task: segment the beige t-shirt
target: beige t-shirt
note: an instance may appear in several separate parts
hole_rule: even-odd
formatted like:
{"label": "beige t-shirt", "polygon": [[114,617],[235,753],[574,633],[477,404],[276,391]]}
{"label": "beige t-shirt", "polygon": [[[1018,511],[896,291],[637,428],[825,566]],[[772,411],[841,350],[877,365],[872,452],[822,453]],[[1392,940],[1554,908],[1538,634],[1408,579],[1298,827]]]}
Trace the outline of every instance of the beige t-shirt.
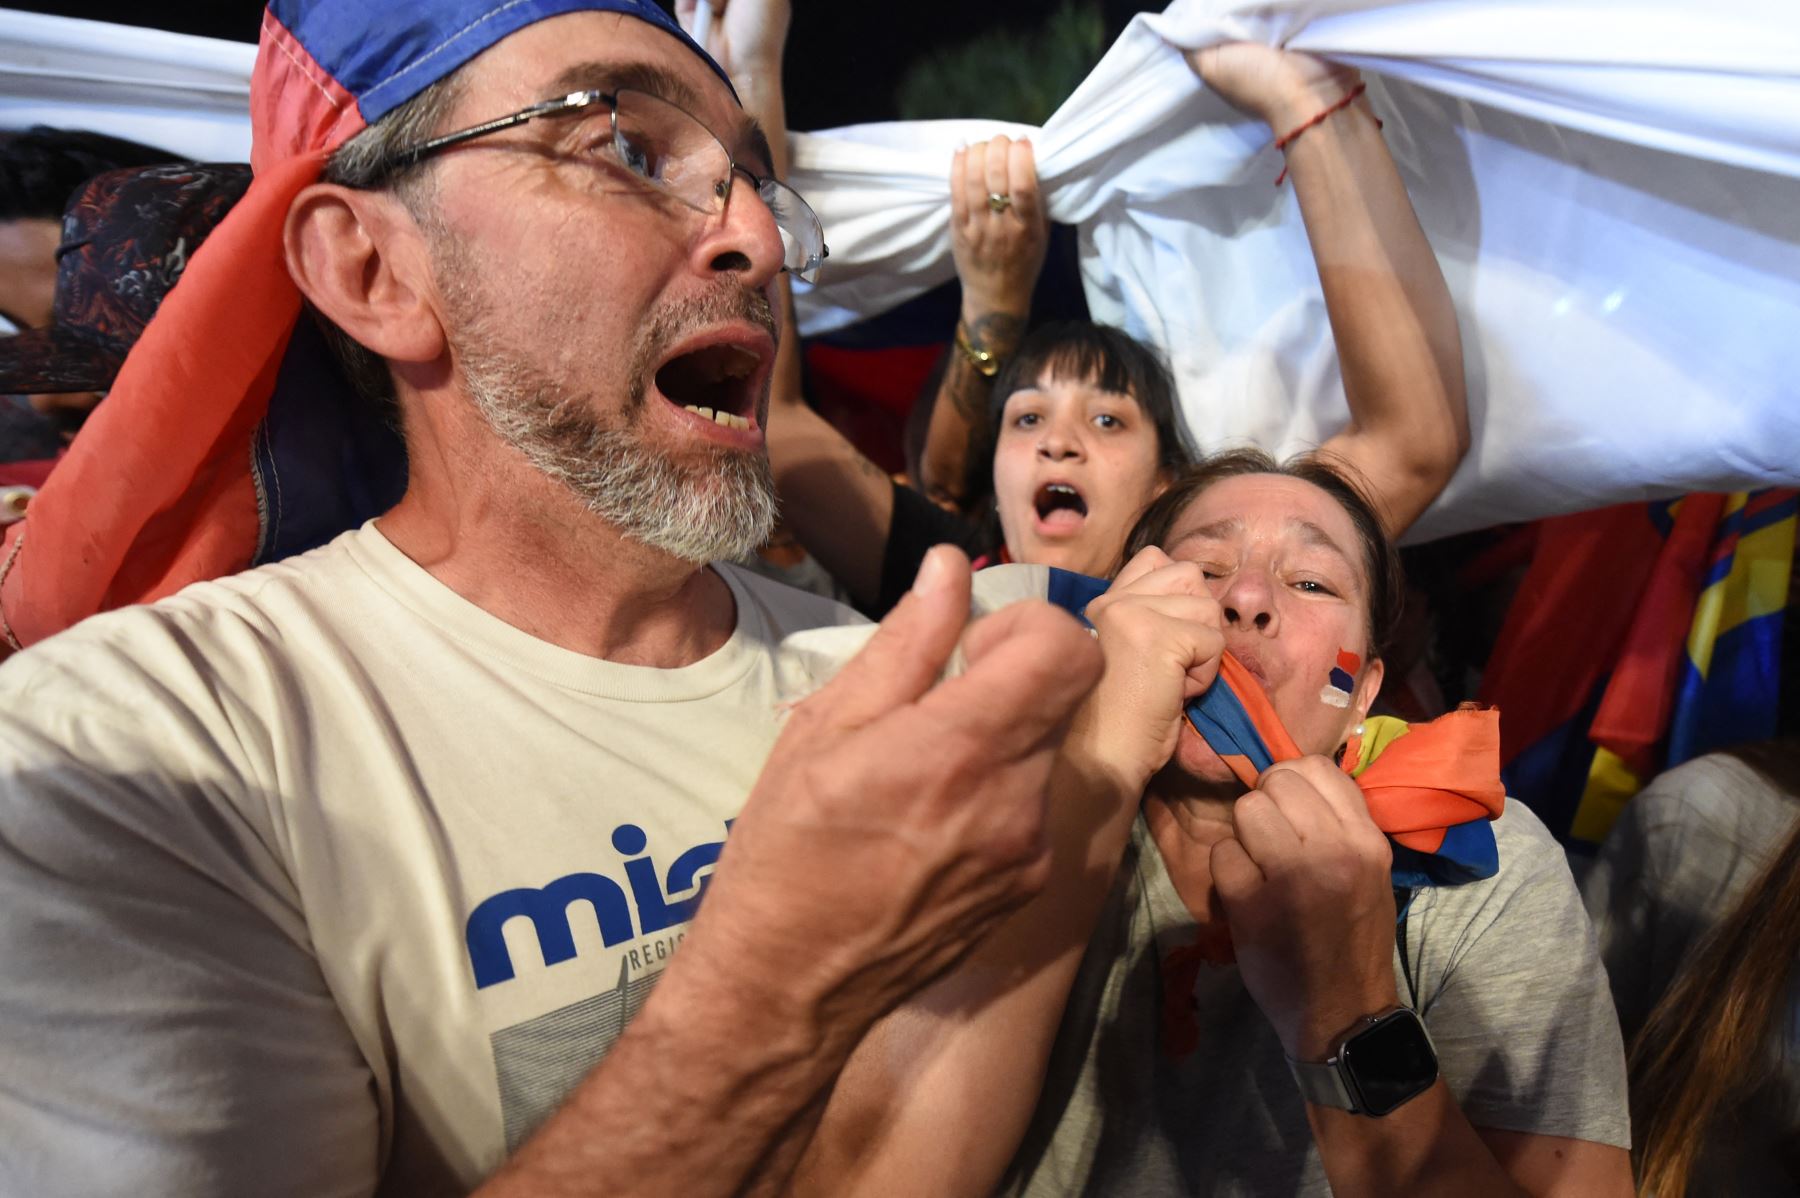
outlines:
{"label": "beige t-shirt", "polygon": [[465,601],[400,553],[371,524],[307,555],[87,621],[0,668],[0,1128],[0,1193],[306,1195],[467,1192],[539,1123],[616,1038],[677,945],[724,840],[777,732],[777,698],[809,687],[781,640],[796,630],[865,621],[847,608],[720,566],[738,607],[735,635],[707,659],[673,671],[611,664],[540,642]]}

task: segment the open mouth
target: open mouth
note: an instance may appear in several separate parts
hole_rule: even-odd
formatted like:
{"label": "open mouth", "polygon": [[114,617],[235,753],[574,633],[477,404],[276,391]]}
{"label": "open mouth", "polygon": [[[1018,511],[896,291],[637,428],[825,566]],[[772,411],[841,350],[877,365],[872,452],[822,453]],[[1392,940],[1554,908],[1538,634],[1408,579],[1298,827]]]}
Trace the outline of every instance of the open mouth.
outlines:
{"label": "open mouth", "polygon": [[1061,527],[1072,528],[1078,526],[1088,516],[1088,507],[1085,499],[1077,488],[1067,483],[1051,482],[1039,488],[1034,501],[1035,509],[1040,522],[1047,527]]}
{"label": "open mouth", "polygon": [[756,381],[763,359],[747,348],[738,345],[715,343],[673,357],[656,372],[655,385],[663,396],[678,407],[725,427],[741,430],[751,429],[756,406]]}

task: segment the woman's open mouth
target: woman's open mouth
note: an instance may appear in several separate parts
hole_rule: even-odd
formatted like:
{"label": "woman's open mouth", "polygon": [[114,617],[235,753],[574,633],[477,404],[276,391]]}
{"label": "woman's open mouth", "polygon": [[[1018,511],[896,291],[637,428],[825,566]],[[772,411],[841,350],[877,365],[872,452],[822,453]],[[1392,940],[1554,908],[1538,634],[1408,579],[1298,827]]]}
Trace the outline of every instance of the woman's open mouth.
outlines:
{"label": "woman's open mouth", "polygon": [[1088,504],[1077,487],[1065,482],[1048,482],[1039,488],[1034,498],[1034,506],[1040,532],[1050,535],[1073,533],[1081,528],[1088,516]]}

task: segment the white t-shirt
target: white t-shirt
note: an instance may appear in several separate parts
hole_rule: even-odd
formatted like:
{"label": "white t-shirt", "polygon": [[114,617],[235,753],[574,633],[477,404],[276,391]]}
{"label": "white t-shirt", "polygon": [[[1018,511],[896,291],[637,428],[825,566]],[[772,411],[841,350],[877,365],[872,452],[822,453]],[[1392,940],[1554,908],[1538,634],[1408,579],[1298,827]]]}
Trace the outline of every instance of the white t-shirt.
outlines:
{"label": "white t-shirt", "polygon": [[777,699],[807,689],[806,665],[778,647],[795,630],[864,621],[849,609],[719,566],[737,605],[737,629],[723,648],[687,668],[663,670],[607,663],[541,642],[468,603],[399,552],[370,524],[306,555],[91,620],[7,662],[0,682],[0,1192],[30,1195],[465,1193],[520,1143],[615,1040],[673,951],[778,729]]}

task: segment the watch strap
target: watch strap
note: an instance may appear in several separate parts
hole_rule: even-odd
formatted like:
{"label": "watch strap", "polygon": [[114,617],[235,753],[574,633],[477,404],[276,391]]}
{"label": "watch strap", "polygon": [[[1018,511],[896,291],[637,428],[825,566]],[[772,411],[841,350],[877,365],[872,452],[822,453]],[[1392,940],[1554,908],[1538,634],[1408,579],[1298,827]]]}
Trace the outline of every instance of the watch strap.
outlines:
{"label": "watch strap", "polygon": [[1289,1069],[1302,1096],[1308,1103],[1356,1113],[1359,1109],[1338,1056],[1324,1062],[1307,1062],[1286,1058]]}

